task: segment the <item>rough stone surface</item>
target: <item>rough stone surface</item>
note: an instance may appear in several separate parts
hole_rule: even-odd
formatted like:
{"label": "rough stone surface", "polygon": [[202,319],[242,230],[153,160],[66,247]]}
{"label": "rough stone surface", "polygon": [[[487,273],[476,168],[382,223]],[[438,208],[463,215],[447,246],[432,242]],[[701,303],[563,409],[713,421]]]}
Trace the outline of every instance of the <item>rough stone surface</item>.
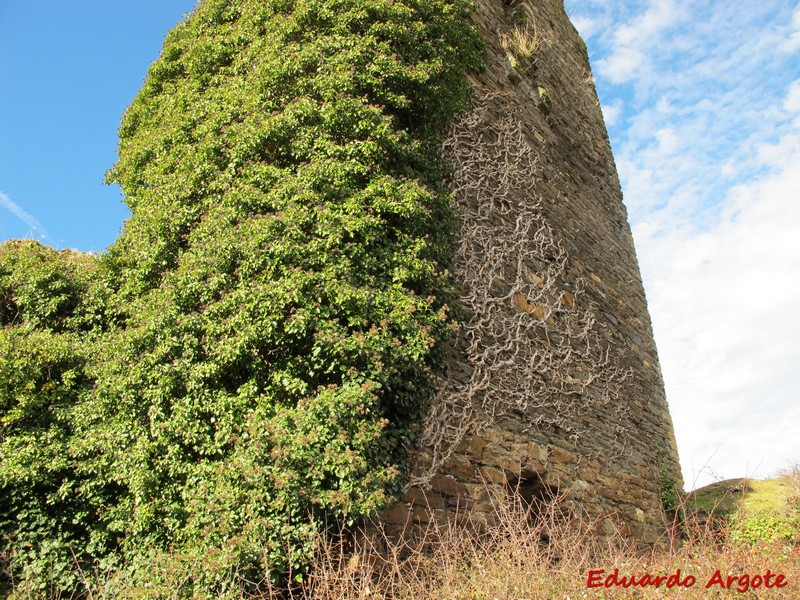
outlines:
{"label": "rough stone surface", "polygon": [[[455,166],[452,187],[463,226],[456,271],[461,285],[464,323],[451,344],[449,370],[412,454],[413,475],[403,499],[384,514],[386,524],[405,528],[411,522],[421,524],[468,511],[475,515],[491,513],[488,490],[529,489],[528,493],[563,492],[571,508],[603,523],[608,516],[618,530],[645,544],[655,542],[662,530],[658,469],[663,469],[682,487],[675,443],[644,292],[618,178],[590,69],[585,46],[566,15],[561,0],[478,0],[474,18],[488,45],[488,70],[475,78],[475,111],[455,125],[442,150]],[[514,32],[527,34],[536,47],[529,57],[514,42]]]}

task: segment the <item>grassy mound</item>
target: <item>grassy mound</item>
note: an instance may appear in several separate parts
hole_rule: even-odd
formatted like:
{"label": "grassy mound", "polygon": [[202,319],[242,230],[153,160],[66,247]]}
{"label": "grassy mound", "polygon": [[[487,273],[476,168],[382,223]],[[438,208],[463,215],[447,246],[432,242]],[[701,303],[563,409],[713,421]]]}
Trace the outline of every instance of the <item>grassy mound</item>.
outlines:
{"label": "grassy mound", "polygon": [[691,513],[695,513],[727,530],[735,541],[753,544],[768,544],[781,541],[800,544],[800,470],[796,467],[778,477],[766,480],[744,479],[730,479],[714,483],[694,491],[688,496],[685,506]]}

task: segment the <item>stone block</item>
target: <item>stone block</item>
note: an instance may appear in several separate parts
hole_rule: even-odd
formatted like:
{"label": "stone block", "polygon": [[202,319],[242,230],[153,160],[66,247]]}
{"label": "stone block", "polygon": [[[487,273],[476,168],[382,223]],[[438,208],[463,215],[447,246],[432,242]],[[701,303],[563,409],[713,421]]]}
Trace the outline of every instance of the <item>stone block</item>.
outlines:
{"label": "stone block", "polygon": [[453,454],[451,457],[443,467],[442,471],[455,477],[467,479],[474,479],[476,472],[476,468],[466,455]]}
{"label": "stone block", "polygon": [[435,475],[430,482],[431,490],[447,496],[454,496],[465,495],[465,488],[463,484],[455,480],[452,476],[446,475]]}
{"label": "stone block", "polygon": [[531,460],[538,461],[543,462],[541,463],[547,462],[548,456],[548,451],[547,447],[546,447],[534,442],[528,442],[527,447],[527,455]]}
{"label": "stone block", "polygon": [[475,505],[475,502],[467,498],[463,497],[447,497],[447,508],[452,510],[463,511],[469,511],[473,509]]}
{"label": "stone block", "polygon": [[433,508],[443,508],[445,504],[444,499],[441,494],[433,492],[427,493],[423,490],[417,487],[413,487],[406,492],[401,498],[402,501],[417,506],[423,506]]}
{"label": "stone block", "polygon": [[383,521],[389,524],[403,525],[409,522],[411,517],[411,509],[406,503],[397,503],[384,513],[383,514]]}
{"label": "stone block", "polygon": [[487,441],[478,435],[474,435],[470,437],[466,450],[468,454],[476,458],[480,459],[482,456],[482,454],[487,445]]}
{"label": "stone block", "polygon": [[484,466],[479,469],[481,475],[487,482],[492,483],[497,483],[504,484],[508,482],[505,472],[497,468],[489,466]]}
{"label": "stone block", "polygon": [[499,458],[499,460],[495,461],[495,465],[500,469],[506,472],[510,476],[511,476],[521,473],[521,460],[518,458],[519,454],[513,456],[509,454],[505,454]]}
{"label": "stone block", "polygon": [[577,463],[577,457],[575,453],[566,450],[558,446],[549,446],[549,453],[550,461],[553,462],[564,465],[569,465]]}

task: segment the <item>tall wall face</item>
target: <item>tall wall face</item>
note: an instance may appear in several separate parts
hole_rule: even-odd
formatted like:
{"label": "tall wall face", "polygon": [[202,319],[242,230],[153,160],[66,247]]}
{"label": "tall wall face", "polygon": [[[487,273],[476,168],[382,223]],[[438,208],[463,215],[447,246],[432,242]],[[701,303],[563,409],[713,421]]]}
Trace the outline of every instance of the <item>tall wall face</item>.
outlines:
{"label": "tall wall face", "polygon": [[442,148],[455,167],[451,184],[462,225],[456,272],[461,285],[463,324],[454,336],[449,368],[412,455],[413,475],[404,498],[384,515],[387,523],[397,527],[466,510],[479,520],[491,512],[488,490],[520,487],[533,496],[556,490],[567,493],[571,507],[593,517],[611,514],[621,532],[643,542],[654,542],[661,530],[660,471],[682,487],[674,437],[641,279],[617,175],[583,43],[566,16],[561,0],[479,0],[475,19],[488,43],[488,70],[475,78],[475,110],[454,125]]}

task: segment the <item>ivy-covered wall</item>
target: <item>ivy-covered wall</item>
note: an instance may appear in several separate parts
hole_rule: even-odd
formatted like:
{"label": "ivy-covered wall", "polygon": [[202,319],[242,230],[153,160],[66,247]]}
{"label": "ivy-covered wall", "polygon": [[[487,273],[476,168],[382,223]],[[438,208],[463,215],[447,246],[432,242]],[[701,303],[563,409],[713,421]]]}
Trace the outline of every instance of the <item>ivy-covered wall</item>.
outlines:
{"label": "ivy-covered wall", "polygon": [[664,480],[680,489],[680,471],[642,284],[617,176],[583,44],[557,0],[333,0],[205,0],[169,37],[121,124],[119,159],[107,178],[121,185],[132,213],[119,240],[100,257],[53,250],[29,241],[0,245],[0,591],[50,595],[84,591],[87,576],[99,578],[108,594],[120,589],[145,597],[239,597],[265,578],[304,577],[318,531],[348,525],[377,512],[394,531],[466,514],[477,522],[491,518],[491,492],[520,491],[530,499],[565,493],[574,515],[588,516],[599,530],[653,543],[660,533]]}
{"label": "ivy-covered wall", "polygon": [[460,227],[454,270],[463,313],[449,347],[448,375],[439,382],[436,398],[414,446],[411,485],[384,516],[395,531],[466,516],[479,522],[492,519],[494,497],[520,492],[529,499],[560,495],[575,517],[582,517],[600,532],[620,534],[646,546],[664,538],[664,513],[682,487],[677,451],[642,282],[622,194],[585,47],[564,10],[562,0],[479,1],[473,19],[487,45],[487,69],[472,77],[475,91],[472,111],[455,119],[441,147],[454,169],[449,179]]}

